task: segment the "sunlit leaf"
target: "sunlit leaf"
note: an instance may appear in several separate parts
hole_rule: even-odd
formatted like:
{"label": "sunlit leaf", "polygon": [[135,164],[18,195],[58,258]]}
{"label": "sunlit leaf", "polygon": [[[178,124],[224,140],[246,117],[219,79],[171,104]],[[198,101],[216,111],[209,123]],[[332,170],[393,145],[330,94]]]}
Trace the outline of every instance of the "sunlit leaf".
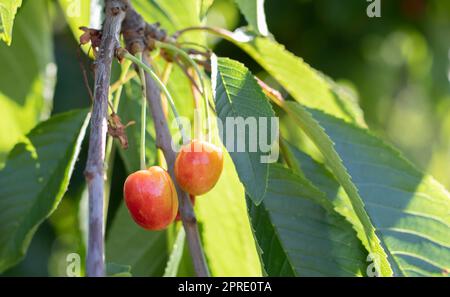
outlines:
{"label": "sunlit leaf", "polygon": [[48,1],[26,1],[20,9],[15,20],[14,41],[10,47],[0,41],[0,57],[2,57],[2,65],[0,69],[0,109],[2,113],[0,120],[0,127],[8,133],[2,133],[0,140],[0,169],[5,159],[6,155],[19,140],[24,135],[40,121],[47,118],[50,113],[56,72],[56,68],[53,62],[53,48],[51,22],[48,11]]}
{"label": "sunlit leaf", "polygon": [[[199,0],[168,1],[162,0],[134,0],[133,4],[138,12],[142,15],[147,22],[152,23],[160,22],[161,28],[165,29],[169,34],[173,34],[177,30],[188,27],[201,25],[200,17],[202,6]],[[203,44],[205,41],[204,33],[200,32],[194,32],[189,35],[189,41]]]}
{"label": "sunlit leaf", "polygon": [[168,261],[165,268],[164,275],[162,276],[169,277],[173,277],[177,276],[178,271],[183,254],[184,246],[186,235],[185,231],[183,227],[181,227],[178,232]]}
{"label": "sunlit leaf", "polygon": [[260,263],[251,230],[246,209],[244,188],[240,182],[233,165],[233,163],[229,155],[225,153],[223,171],[221,177],[215,187],[209,192],[203,196],[197,197],[195,209],[197,217],[201,225],[201,237],[210,270],[213,276],[260,276],[261,272]]}
{"label": "sunlit leaf", "polygon": [[200,19],[203,19],[206,15],[208,12],[209,8],[213,5],[214,1],[215,0],[196,0],[200,2]]}
{"label": "sunlit leaf", "polygon": [[[101,25],[102,13],[103,5],[102,7],[103,1],[79,0],[58,0],[67,23],[69,26],[78,44],[81,35],[84,33],[79,27],[87,27],[91,28],[100,29]],[[90,44],[82,45],[82,49],[87,53],[90,48]],[[92,50],[91,53],[92,56]]]}
{"label": "sunlit leaf", "polygon": [[12,36],[14,20],[16,14],[18,9],[22,4],[22,0],[3,0],[0,3],[0,40],[3,40],[6,44],[10,45],[12,41]]}
{"label": "sunlit leaf", "polygon": [[242,30],[232,34],[222,30],[218,33],[226,39],[232,42],[245,51],[267,71],[282,87],[286,89],[295,100],[308,107],[322,110],[337,117],[356,123],[361,126],[365,125],[361,110],[356,103],[340,93],[339,88],[326,77],[313,68],[300,58],[290,52],[282,45],[270,38],[250,35],[246,32]]}
{"label": "sunlit leaf", "polygon": [[57,115],[35,127],[27,136],[26,140],[16,145],[9,155],[5,168],[0,171],[0,272],[18,262],[23,257],[38,226],[55,210],[67,188],[74,165],[78,155],[88,121],[86,109]]}

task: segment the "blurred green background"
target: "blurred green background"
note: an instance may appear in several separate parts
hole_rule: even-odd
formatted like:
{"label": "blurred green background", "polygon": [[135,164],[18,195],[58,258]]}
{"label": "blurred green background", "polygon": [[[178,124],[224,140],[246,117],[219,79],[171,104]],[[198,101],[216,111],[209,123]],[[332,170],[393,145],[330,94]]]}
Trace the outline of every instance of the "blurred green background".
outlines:
{"label": "blurred green background", "polygon": [[[382,18],[369,18],[366,14],[367,2],[362,0],[266,0],[265,9],[269,29],[277,41],[311,65],[344,85],[358,97],[369,127],[377,134],[400,149],[406,157],[422,170],[430,173],[448,188],[450,188],[450,176],[448,168],[450,164],[450,1],[438,0],[402,0],[382,1]],[[56,276],[65,274],[65,256],[71,252],[85,253],[78,225],[77,209],[84,190],[83,174],[86,145],[84,145],[70,187],[60,207],[39,229],[33,240],[25,260],[3,275]],[[54,33],[54,53],[58,69],[53,114],[75,108],[89,106],[90,101],[83,81],[77,55],[77,44],[56,1],[50,8]],[[233,30],[246,24],[232,0],[216,0],[207,17],[207,24],[222,27]],[[245,63],[255,73],[264,78],[261,68],[235,46],[212,37],[208,41],[219,56],[228,56]],[[121,186],[125,177],[125,170],[120,158],[116,158],[113,182],[117,187],[111,200],[109,217],[113,216],[121,199]]]}

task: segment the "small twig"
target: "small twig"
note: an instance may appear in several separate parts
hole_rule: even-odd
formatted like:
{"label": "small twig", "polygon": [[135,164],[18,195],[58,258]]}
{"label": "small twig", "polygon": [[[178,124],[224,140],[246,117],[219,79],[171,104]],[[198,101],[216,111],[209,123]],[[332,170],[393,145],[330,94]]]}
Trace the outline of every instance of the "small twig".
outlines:
{"label": "small twig", "polygon": [[[168,82],[173,68],[173,63],[171,62],[166,62],[166,64],[161,75],[161,80],[165,86]],[[162,105],[163,103],[163,109],[166,119],[168,119],[168,110],[167,106],[168,104],[168,100],[165,94],[161,94],[162,100],[163,100]]]}
{"label": "small twig", "polygon": [[273,100],[276,103],[282,102],[285,100],[281,93],[277,90],[271,87],[264,82],[260,79],[258,77],[254,76],[254,77],[257,81],[257,82],[262,89],[266,96]]}
{"label": "small twig", "polygon": [[104,253],[104,163],[107,128],[107,113],[112,60],[113,61],[115,51],[119,44],[118,39],[122,21],[123,21],[128,1],[124,0],[105,0],[105,20],[103,25],[102,38],[98,58],[96,61],[94,94],[94,100],[91,119],[91,127],[87,162],[85,172],[89,195],[89,228],[87,257],[86,268],[88,276],[105,276]]}
{"label": "small twig", "polygon": [[193,27],[189,27],[176,31],[172,36],[172,38],[176,40],[182,35],[189,32],[194,31],[205,31],[221,36],[229,36],[233,33],[225,29],[215,27],[203,26],[191,26]]}
{"label": "small twig", "polygon": [[88,92],[91,102],[92,103],[94,102],[94,98],[92,90],[89,84],[89,80],[87,76],[87,72],[82,60],[80,47],[78,47],[77,50],[77,56],[80,68],[82,73],[83,79],[84,84]]}

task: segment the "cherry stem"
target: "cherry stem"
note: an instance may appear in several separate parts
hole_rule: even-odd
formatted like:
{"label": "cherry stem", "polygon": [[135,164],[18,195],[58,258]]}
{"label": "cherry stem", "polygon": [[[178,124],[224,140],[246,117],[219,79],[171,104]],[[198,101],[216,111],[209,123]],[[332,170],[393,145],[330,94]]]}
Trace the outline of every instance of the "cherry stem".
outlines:
{"label": "cherry stem", "polygon": [[180,133],[182,137],[182,144],[189,142],[189,138],[185,132],[182,124],[181,119],[176,108],[174,101],[170,93],[167,88],[155,72],[141,60],[132,55],[126,51],[124,54],[124,58],[129,59],[150,75],[157,84],[159,88],[165,95],[170,105],[175,118],[177,122]]}
{"label": "cherry stem", "polygon": [[206,26],[191,26],[193,27],[188,27],[183,29],[176,32],[172,35],[175,39],[178,39],[182,34],[193,31],[205,31],[213,33],[219,35],[223,35],[223,32],[227,31],[227,30],[219,28],[212,27]]}
{"label": "cherry stem", "polygon": [[208,98],[207,88],[205,86],[202,72],[196,62],[192,59],[188,53],[181,49],[171,44],[159,41],[155,41],[155,46],[162,48],[172,51],[178,54],[187,60],[188,62],[194,69],[200,82],[201,89],[200,91],[204,99],[205,112],[206,122],[206,134],[209,135],[210,133],[210,120]]}
{"label": "cherry stem", "polygon": [[[146,143],[145,139],[146,135],[146,106],[147,102],[146,97],[146,88],[145,73],[142,65],[138,65],[139,67],[139,75],[141,82],[142,97],[141,106],[141,116],[140,139],[140,166],[141,170],[146,170],[146,157],[145,155],[146,149],[145,145]],[[139,60],[143,65],[143,57],[142,52],[137,53],[135,58]]]}
{"label": "cherry stem", "polygon": [[[165,86],[166,85],[167,85],[170,76],[172,72],[173,67],[173,63],[171,62],[167,62],[162,72],[161,76],[161,80]],[[161,95],[161,100],[165,100],[164,101],[163,107],[164,106],[163,110],[166,120],[168,119],[167,104],[167,100],[168,100],[164,94]]]}

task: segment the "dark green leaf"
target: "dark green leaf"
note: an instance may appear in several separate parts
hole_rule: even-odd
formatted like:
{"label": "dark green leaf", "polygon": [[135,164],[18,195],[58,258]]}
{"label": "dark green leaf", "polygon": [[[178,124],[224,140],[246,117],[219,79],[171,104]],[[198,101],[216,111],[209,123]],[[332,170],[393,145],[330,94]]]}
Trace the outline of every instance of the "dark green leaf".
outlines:
{"label": "dark green leaf", "polygon": [[0,173],[0,272],[18,262],[25,254],[33,235],[40,224],[45,219],[55,210],[67,188],[73,168],[75,164],[88,121],[85,110],[69,112],[55,116],[35,127],[27,136],[24,142],[17,144],[9,155],[5,168]]}
{"label": "dark green leaf", "polygon": [[[412,276],[416,275],[431,276],[447,275],[450,264],[450,195],[446,189],[431,177],[421,173],[395,150],[367,131],[330,116],[317,111],[313,111],[314,116],[334,143],[334,148],[342,159],[343,163],[347,170],[364,203],[365,208],[373,223],[378,236],[388,252],[389,260],[396,276]],[[304,156],[299,160],[306,175],[311,174],[310,178],[317,183],[324,184],[318,180],[327,175],[326,171],[321,165],[305,160]],[[351,206],[348,199],[345,195],[333,195],[329,194],[337,208],[344,216],[348,216],[348,210]],[[333,183],[328,176],[328,183]]]}
{"label": "dark green leaf", "polygon": [[341,216],[323,204],[324,195],[305,180],[279,165],[275,164],[270,166],[269,183],[266,195],[263,202],[259,206],[255,206],[249,199],[247,203],[251,222],[258,245],[261,250],[261,256],[266,273],[270,276],[346,276],[365,275],[367,265],[366,258],[367,254],[357,237],[351,225]]}
{"label": "dark green leaf", "polygon": [[310,138],[321,152],[324,158],[339,182],[343,187],[347,193],[354,211],[363,229],[357,229],[359,238],[361,239],[364,245],[377,260],[377,265],[378,271],[381,275],[386,276],[392,275],[392,269],[387,258],[388,257],[375,231],[373,223],[368,215],[361,197],[355,185],[352,181],[352,177],[347,170],[335,149],[333,141],[329,137],[320,124],[308,110],[297,102],[289,101],[279,103],[286,112],[300,125],[303,130]]}
{"label": "dark green leaf", "polygon": [[[255,203],[260,203],[263,199],[267,184],[268,163],[263,160],[269,152],[263,152],[259,146],[261,134],[267,135],[267,141],[272,145],[271,121],[274,116],[274,112],[261,89],[251,73],[243,64],[226,58],[213,58],[212,65],[213,72],[212,76],[215,104],[217,115],[223,126],[222,141],[230,153],[241,181],[245,187],[246,191]],[[264,131],[259,120],[266,120],[267,126]],[[238,143],[242,144],[241,150]]]}
{"label": "dark green leaf", "polygon": [[131,271],[131,267],[127,265],[122,265],[114,263],[107,263],[106,266],[106,275],[112,277],[131,277],[132,275],[130,271]]}
{"label": "dark green leaf", "polygon": [[169,248],[167,244],[168,239],[166,231],[148,231],[138,226],[132,219],[124,203],[123,202],[113,221],[107,237],[106,246],[106,258],[107,262],[119,263],[131,266],[131,272],[133,276],[162,276],[164,272],[165,266],[169,256],[168,255]]}

